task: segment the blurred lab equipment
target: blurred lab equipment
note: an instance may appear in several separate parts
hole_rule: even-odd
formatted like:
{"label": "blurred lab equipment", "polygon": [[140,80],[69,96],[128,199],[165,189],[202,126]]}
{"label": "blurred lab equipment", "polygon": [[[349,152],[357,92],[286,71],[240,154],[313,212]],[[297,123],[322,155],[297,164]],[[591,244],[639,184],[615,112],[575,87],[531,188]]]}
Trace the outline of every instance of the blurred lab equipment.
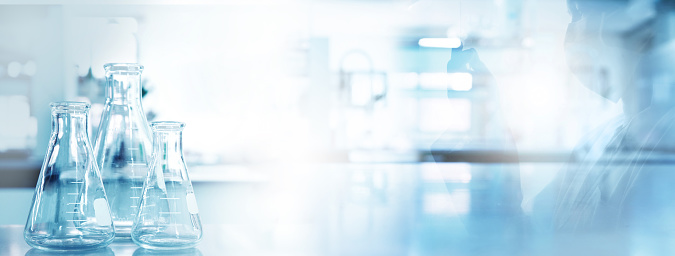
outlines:
{"label": "blurred lab equipment", "polygon": [[100,175],[87,134],[87,123],[89,104],[81,102],[59,102],[51,104],[52,110],[52,130],[50,142],[36,188],[31,208],[24,232],[24,240],[33,247],[45,250],[87,250],[105,247],[113,241],[115,234],[111,219],[109,205]]}
{"label": "blurred lab equipment", "polygon": [[169,249],[182,249],[194,247],[202,238],[202,230],[200,218],[198,214],[198,208],[192,184],[188,176],[187,170],[182,151],[182,130],[186,124],[180,122],[162,121],[150,123],[153,133],[153,157],[148,175],[144,183],[139,210],[131,235],[134,242],[144,248],[156,250]]}
{"label": "blurred lab equipment", "polygon": [[388,89],[386,73],[381,71],[376,70],[371,56],[365,51],[356,49],[348,52],[340,59],[340,69],[339,73],[340,81],[340,118],[340,123],[344,123],[343,127],[338,128],[335,142],[338,147],[350,149],[376,148],[384,146],[375,139],[376,130],[375,125],[372,121],[378,114],[378,106],[386,102]]}
{"label": "blurred lab equipment", "polygon": [[111,63],[104,65],[106,77],[106,100],[95,145],[96,158],[106,190],[107,190],[117,237],[130,238],[131,228],[137,212],[143,181],[147,173],[151,154],[151,137],[148,124],[141,103],[141,74],[144,66],[136,64]]}

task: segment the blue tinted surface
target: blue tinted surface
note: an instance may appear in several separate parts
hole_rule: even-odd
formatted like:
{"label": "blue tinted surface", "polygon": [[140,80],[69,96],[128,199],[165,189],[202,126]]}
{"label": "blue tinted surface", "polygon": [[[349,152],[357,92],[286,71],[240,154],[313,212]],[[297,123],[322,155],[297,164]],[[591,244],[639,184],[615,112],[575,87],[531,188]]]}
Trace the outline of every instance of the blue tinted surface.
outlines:
{"label": "blue tinted surface", "polygon": [[[572,174],[581,169],[572,164],[473,164],[455,163],[439,164],[418,164],[310,165],[239,167],[228,166],[206,169],[194,168],[192,175],[200,212],[204,225],[204,241],[186,255],[598,255],[667,255],[674,251],[670,244],[675,228],[672,199],[671,172],[666,164],[646,163],[640,168],[643,176],[627,191],[625,200],[617,207],[599,191],[594,212],[587,213],[584,202],[559,195],[560,187],[575,187],[574,183],[558,177]],[[0,255],[24,255],[30,248],[23,242],[21,225],[0,227]],[[110,246],[115,255],[148,255],[134,245],[117,242]],[[579,221],[574,225],[557,225],[568,216]],[[210,177],[210,182],[199,181],[202,177]],[[573,205],[563,210],[559,205]],[[608,168],[610,173],[621,168]]]}

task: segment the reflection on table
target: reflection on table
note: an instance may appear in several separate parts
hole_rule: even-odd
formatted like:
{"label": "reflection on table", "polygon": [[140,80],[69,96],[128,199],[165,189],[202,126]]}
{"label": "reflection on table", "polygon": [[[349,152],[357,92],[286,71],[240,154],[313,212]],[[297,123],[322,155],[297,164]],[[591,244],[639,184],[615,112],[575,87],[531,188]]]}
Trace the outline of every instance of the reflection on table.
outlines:
{"label": "reflection on table", "polygon": [[[650,255],[662,255],[675,252],[675,246],[670,246],[668,242],[672,237],[671,218],[657,219],[649,225],[587,231],[557,231],[547,220],[546,214],[536,202],[556,200],[555,195],[548,194],[546,185],[556,174],[568,170],[560,164],[524,164],[415,163],[411,164],[326,164],[249,166],[245,167],[227,166],[191,169],[204,228],[204,240],[194,250],[174,251],[171,255],[561,255],[602,253],[608,255],[633,255],[643,253]],[[22,239],[23,225],[0,226],[0,255],[56,255],[51,253],[31,249]],[[142,249],[129,241],[123,242],[117,241],[105,250],[85,253],[81,255],[170,255]],[[636,192],[654,194],[668,190],[653,179],[651,187],[635,187]],[[639,209],[630,214],[648,214],[650,209]],[[649,226],[656,223],[663,227]]]}

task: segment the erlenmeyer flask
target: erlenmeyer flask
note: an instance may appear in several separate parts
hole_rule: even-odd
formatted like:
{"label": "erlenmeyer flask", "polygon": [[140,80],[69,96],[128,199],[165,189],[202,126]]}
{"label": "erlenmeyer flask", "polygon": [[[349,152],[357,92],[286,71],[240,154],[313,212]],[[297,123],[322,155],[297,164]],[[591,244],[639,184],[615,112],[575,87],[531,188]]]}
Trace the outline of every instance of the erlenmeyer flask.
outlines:
{"label": "erlenmeyer flask", "polygon": [[108,196],[109,201],[112,211],[112,218],[116,231],[116,238],[129,238],[140,200],[143,182],[147,172],[151,154],[151,136],[146,118],[141,103],[141,74],[143,66],[136,64],[104,64],[106,74],[106,100],[95,145],[96,158]]}
{"label": "erlenmeyer flask", "polygon": [[202,238],[202,229],[195,197],[192,185],[188,175],[182,152],[182,131],[185,123],[175,122],[152,122],[151,126],[153,133],[153,159],[146,179],[143,186],[143,190],[139,212],[132,231],[132,240],[143,248],[152,249],[177,249],[194,247]]}
{"label": "erlenmeyer flask", "polygon": [[52,129],[49,147],[40,173],[33,200],[24,232],[24,239],[30,245],[36,248],[46,250],[84,250],[104,247],[111,243],[115,234],[108,203],[98,168],[95,161],[87,133],[87,123],[89,104],[80,102],[59,102],[51,104],[52,110],[51,124]]}

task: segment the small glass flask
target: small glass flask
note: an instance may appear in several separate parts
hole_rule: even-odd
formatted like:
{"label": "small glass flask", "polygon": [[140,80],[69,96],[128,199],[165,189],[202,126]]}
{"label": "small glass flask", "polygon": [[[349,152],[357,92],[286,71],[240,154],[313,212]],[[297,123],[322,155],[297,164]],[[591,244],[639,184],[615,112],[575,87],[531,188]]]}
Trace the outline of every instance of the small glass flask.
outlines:
{"label": "small glass flask", "polygon": [[150,130],[141,103],[141,74],[143,66],[136,64],[111,63],[104,65],[106,77],[106,100],[95,145],[96,158],[108,196],[112,212],[112,218],[116,231],[116,237],[129,239],[132,225],[137,213],[143,181],[147,174],[151,154],[152,140]]}
{"label": "small glass flask", "polygon": [[47,153],[45,157],[36,187],[31,208],[24,232],[24,239],[29,245],[38,249],[59,251],[72,250],[87,250],[105,247],[113,241],[115,234],[108,202],[98,168],[96,164],[88,137],[87,126],[89,104],[80,102],[59,102],[51,104],[51,137]]}
{"label": "small glass flask", "polygon": [[139,212],[132,231],[132,238],[135,243],[144,248],[153,250],[172,249],[183,249],[193,247],[202,239],[202,229],[196,201],[193,189],[187,170],[182,151],[182,131],[185,125],[180,122],[164,122],[151,122],[153,134],[153,160],[150,166],[150,170],[144,183]]}

